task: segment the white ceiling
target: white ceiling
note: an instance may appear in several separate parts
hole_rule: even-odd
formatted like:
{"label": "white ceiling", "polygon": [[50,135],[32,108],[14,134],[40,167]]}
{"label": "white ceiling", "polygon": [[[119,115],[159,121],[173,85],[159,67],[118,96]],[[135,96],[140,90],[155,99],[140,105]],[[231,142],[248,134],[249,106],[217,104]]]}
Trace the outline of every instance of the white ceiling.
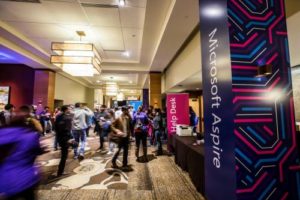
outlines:
{"label": "white ceiling", "polygon": [[[152,71],[163,71],[174,57],[176,53],[191,33],[199,23],[198,0],[125,0],[126,4],[124,7],[117,7],[119,0],[40,0],[42,3],[30,3],[7,1],[0,0],[0,63],[14,63],[18,62],[26,64],[32,67],[49,68],[59,70],[49,63],[51,41],[79,40],[75,32],[80,29],[88,35],[83,39],[95,44],[103,59],[101,75],[91,78],[72,78],[85,85],[96,88],[112,77],[124,89],[132,90],[147,87],[147,72]],[[180,89],[194,89],[202,81],[192,78],[183,83],[188,87]],[[288,16],[297,11],[289,11],[291,7],[296,7],[293,0],[286,0]],[[124,51],[128,51],[130,56],[123,55]],[[103,8],[104,4],[110,8]],[[13,55],[10,59],[6,55]]]}
{"label": "white ceiling", "polygon": [[[0,1],[0,19],[12,26],[46,50],[50,54],[50,46],[51,42],[56,41],[61,41],[80,40],[75,31],[82,30],[88,35],[82,39],[95,44],[97,48],[100,52],[104,62],[126,62],[130,61],[139,62],[140,52],[142,42],[145,13],[146,0],[127,0],[125,7],[118,7],[118,1],[114,0],[95,0],[92,2],[89,0],[83,0],[79,1],[73,0],[68,1],[46,0],[41,0],[41,3],[30,3],[18,2]],[[123,55],[124,50],[130,52],[130,58]],[[99,5],[111,5],[115,7],[104,8]],[[89,6],[83,6],[84,2]]]}

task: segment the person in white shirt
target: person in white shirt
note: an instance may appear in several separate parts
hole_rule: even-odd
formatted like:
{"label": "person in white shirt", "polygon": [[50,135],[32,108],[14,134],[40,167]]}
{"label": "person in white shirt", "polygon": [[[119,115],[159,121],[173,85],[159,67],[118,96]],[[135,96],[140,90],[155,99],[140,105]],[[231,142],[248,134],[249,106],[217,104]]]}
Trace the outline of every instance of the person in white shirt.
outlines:
{"label": "person in white shirt", "polygon": [[115,119],[117,119],[122,115],[122,111],[120,107],[117,107],[115,113]]}
{"label": "person in white shirt", "polygon": [[73,118],[72,133],[74,138],[77,143],[81,142],[79,152],[78,151],[78,147],[75,147],[74,150],[74,159],[80,158],[78,159],[84,159],[84,154],[86,139],[86,130],[88,127],[88,125],[87,120],[89,116],[89,112],[83,109],[81,104],[80,103],[76,103],[75,106],[75,108],[73,112]]}

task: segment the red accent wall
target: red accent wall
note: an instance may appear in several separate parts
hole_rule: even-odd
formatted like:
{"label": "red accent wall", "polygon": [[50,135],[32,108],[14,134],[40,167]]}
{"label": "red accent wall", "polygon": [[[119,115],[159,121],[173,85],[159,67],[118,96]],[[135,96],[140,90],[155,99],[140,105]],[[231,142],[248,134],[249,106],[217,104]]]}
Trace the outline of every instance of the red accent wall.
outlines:
{"label": "red accent wall", "polygon": [[11,88],[10,99],[10,103],[11,103],[17,107],[27,104],[32,104],[33,100],[34,84],[34,69],[31,68],[25,65],[19,64],[0,64],[0,85],[3,86],[10,86]]}

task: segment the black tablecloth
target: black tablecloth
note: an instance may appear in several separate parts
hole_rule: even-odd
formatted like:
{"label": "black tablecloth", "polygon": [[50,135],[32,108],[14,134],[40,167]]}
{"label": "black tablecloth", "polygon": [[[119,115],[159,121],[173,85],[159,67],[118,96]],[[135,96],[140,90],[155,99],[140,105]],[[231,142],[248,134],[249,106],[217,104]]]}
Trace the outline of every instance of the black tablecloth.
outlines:
{"label": "black tablecloth", "polygon": [[181,137],[176,135],[172,135],[170,139],[171,144],[175,154],[175,160],[176,164],[180,166],[183,170],[187,171],[189,174],[193,183],[199,192],[204,195],[205,190],[204,187],[204,146],[203,144],[195,146],[192,144],[197,141],[195,137],[187,136],[183,136]]}

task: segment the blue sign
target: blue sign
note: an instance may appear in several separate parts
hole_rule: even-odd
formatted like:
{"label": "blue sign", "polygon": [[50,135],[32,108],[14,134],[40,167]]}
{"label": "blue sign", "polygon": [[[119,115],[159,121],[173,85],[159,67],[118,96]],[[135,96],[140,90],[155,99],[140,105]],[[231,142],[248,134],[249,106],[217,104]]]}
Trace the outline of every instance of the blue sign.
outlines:
{"label": "blue sign", "polygon": [[232,110],[233,110],[232,97],[232,79],[229,40],[229,36],[227,18],[227,1],[221,0],[199,0],[200,4],[200,22],[201,38],[202,60],[202,71],[203,89],[204,105],[205,147],[205,196],[210,200],[236,200],[236,182],[235,171],[234,146],[235,144],[233,130],[234,126]]}

